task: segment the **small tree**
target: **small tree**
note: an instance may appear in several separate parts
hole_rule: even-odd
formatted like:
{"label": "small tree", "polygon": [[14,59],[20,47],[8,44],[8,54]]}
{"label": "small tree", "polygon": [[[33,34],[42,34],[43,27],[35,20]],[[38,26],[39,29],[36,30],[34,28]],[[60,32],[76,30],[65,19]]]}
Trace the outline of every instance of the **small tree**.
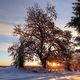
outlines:
{"label": "small tree", "polygon": [[30,53],[26,55],[26,54],[28,51],[28,49],[27,48],[34,42],[32,41],[31,40],[26,37],[28,36],[25,36],[25,31],[24,33],[23,27],[22,29],[20,25],[17,26],[15,26],[14,31],[15,36],[17,37],[18,35],[19,39],[19,42],[17,44],[13,44],[12,46],[8,48],[8,52],[12,53],[9,55],[13,56],[13,60],[14,60],[13,64],[16,66],[14,67],[23,68],[24,66],[26,58],[28,60],[32,60],[32,56],[33,57]]}
{"label": "small tree", "polygon": [[64,41],[62,43],[63,49],[62,47],[63,53],[63,58],[64,62],[66,65],[66,69],[70,71],[71,70],[70,66],[71,68],[71,64],[72,56],[74,52],[74,46],[72,41],[71,43],[71,39],[72,37],[71,32],[66,30],[64,33],[64,40],[63,38]]}
{"label": "small tree", "polygon": [[78,50],[75,50],[75,52],[73,56],[72,61],[71,60],[72,66],[74,71],[80,71],[80,63],[79,65],[80,61],[80,49],[76,49]]}
{"label": "small tree", "polygon": [[[70,31],[65,30],[63,33],[63,36],[62,37],[58,37],[58,39],[56,39],[56,43],[58,44],[57,49],[56,48],[53,52],[58,55],[53,55],[55,56],[51,58],[56,59],[57,62],[61,63],[66,65],[66,69],[70,71],[71,70],[70,66],[71,67],[72,56],[74,53],[74,48],[75,50],[73,42],[71,42],[71,40],[72,36]],[[50,58],[50,60],[51,60],[51,59]]]}

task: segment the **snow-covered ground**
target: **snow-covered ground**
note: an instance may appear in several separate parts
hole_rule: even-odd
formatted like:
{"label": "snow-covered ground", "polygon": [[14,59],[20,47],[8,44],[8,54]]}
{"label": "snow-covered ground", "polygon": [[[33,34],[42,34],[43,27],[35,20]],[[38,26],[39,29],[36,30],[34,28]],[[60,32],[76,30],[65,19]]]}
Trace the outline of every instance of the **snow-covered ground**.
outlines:
{"label": "snow-covered ground", "polygon": [[0,68],[0,80],[80,80],[80,72],[70,72],[66,71],[59,73],[51,73],[47,72],[49,73],[42,72],[38,71],[40,72],[34,72],[23,70],[19,70],[13,67],[9,67],[5,68]]}

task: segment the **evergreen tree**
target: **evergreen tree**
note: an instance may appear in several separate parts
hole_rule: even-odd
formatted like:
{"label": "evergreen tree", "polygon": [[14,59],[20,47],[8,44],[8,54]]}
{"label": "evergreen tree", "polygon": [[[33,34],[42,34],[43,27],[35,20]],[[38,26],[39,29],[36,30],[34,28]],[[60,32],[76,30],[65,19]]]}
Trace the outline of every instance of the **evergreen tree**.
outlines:
{"label": "evergreen tree", "polygon": [[[73,10],[73,13],[72,11],[73,15],[71,18],[71,21],[66,25],[69,27],[75,28],[78,33],[78,36],[75,38],[76,44],[74,45],[79,46],[80,46],[80,0],[75,0],[75,2],[71,4],[73,4],[73,8],[72,6]],[[76,49],[75,52],[78,51],[78,53],[76,54],[80,55],[80,54],[78,54],[80,51],[80,49]]]}
{"label": "evergreen tree", "polygon": [[[71,12],[75,15],[71,17],[71,21],[66,25],[69,27],[75,28],[78,32],[79,33],[80,33],[80,0],[76,0],[73,4],[73,12]],[[78,34],[78,35],[75,40],[77,41],[77,45],[80,45],[80,34]]]}
{"label": "evergreen tree", "polygon": [[75,15],[72,17],[71,16],[71,20],[68,24],[69,27],[76,28],[76,29],[80,34],[80,0],[75,0],[77,1],[73,3],[73,12],[71,12]]}

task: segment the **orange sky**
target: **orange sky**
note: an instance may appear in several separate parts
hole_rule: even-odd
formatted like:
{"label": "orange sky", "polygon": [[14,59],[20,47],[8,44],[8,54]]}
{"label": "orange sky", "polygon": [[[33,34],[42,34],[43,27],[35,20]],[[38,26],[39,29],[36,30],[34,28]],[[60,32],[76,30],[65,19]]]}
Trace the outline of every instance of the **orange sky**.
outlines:
{"label": "orange sky", "polygon": [[[10,66],[12,63],[13,62],[11,58],[3,60],[0,60],[0,66]],[[32,61],[34,62],[31,61],[27,62],[26,60],[25,65],[32,66],[30,65],[34,66],[39,65],[39,62],[37,61]]]}

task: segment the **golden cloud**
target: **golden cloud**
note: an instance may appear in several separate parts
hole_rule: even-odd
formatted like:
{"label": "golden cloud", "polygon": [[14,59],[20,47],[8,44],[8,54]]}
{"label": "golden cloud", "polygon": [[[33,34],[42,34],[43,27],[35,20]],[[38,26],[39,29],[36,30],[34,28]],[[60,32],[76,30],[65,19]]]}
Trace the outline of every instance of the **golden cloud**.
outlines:
{"label": "golden cloud", "polygon": [[13,30],[14,26],[10,24],[0,23],[0,35],[11,36],[12,36],[13,32]]}

